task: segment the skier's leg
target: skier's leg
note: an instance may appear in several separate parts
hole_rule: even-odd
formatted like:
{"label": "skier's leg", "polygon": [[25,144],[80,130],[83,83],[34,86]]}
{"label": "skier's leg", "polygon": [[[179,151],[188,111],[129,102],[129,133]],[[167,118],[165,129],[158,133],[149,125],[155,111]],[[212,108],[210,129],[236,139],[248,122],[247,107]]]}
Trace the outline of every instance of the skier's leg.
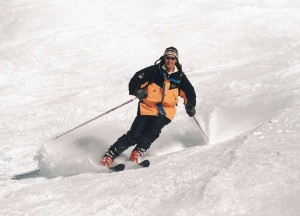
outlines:
{"label": "skier's leg", "polygon": [[143,133],[137,145],[137,147],[143,148],[147,150],[149,149],[151,145],[159,136],[163,127],[167,125],[172,121],[166,117],[162,115],[158,115],[160,116],[153,116],[150,123],[146,129]]}
{"label": "skier's leg", "polygon": [[139,163],[141,159],[141,156],[149,149],[151,145],[159,136],[161,132],[162,128],[171,122],[168,118],[162,115],[158,115],[160,116],[151,116],[151,120],[150,120],[149,124],[142,134],[138,141],[137,145],[132,152],[131,156],[131,160],[134,162]]}
{"label": "skier's leg", "polygon": [[136,145],[137,141],[141,135],[146,126],[147,122],[147,120],[146,116],[142,116],[138,115],[135,119],[130,129],[127,133],[127,134],[122,135],[108,150],[103,157],[101,161],[101,165],[108,166],[112,163],[114,159],[131,146]]}

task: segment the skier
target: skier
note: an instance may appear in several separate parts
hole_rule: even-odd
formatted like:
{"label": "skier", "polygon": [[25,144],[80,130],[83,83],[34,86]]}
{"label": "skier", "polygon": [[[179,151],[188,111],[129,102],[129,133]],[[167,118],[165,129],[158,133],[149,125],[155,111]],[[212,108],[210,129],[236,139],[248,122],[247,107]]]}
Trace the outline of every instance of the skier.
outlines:
{"label": "skier", "polygon": [[141,157],[149,149],[151,145],[159,136],[163,127],[170,123],[174,117],[176,112],[176,108],[178,101],[178,96],[184,97],[184,101],[186,112],[190,117],[194,116],[196,112],[195,108],[196,104],[196,94],[193,87],[182,70],[182,67],[178,59],[178,50],[174,47],[170,47],[165,50],[164,55],[157,60],[154,65],[150,66],[135,73],[129,84],[129,94],[134,95],[140,100],[139,102],[137,115],[129,131],[118,139],[108,150],[103,157],[100,163],[104,166],[108,167],[113,163],[114,159],[131,146],[136,145],[131,154],[130,160],[136,163],[141,163]]}

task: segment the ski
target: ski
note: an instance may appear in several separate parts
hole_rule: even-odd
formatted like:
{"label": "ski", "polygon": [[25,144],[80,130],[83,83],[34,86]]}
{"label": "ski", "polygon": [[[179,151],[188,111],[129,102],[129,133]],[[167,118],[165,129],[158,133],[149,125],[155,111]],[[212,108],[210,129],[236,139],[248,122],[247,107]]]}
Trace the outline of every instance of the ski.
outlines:
{"label": "ski", "polygon": [[139,166],[144,167],[149,167],[150,165],[150,161],[146,159],[147,160],[144,160],[138,164]]}
{"label": "ski", "polygon": [[[125,164],[121,163],[114,166],[110,167],[109,166],[109,170],[113,172],[117,172],[124,171],[125,169]],[[135,166],[137,167],[135,168],[145,168],[150,166],[150,161],[148,160],[143,160],[143,161],[139,163],[134,165]]]}
{"label": "ski", "polygon": [[123,171],[125,168],[125,164],[121,164],[123,163],[119,164],[118,164],[112,167],[109,167],[109,171],[110,170],[114,172],[116,172]]}

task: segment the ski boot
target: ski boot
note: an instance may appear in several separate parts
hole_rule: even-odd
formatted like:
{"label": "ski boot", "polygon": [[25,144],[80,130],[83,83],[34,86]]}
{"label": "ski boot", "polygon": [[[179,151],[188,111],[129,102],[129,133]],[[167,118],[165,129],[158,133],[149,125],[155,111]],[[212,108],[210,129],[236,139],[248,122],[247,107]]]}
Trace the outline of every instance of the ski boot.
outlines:
{"label": "ski boot", "polygon": [[108,149],[108,150],[102,158],[100,162],[100,164],[102,164],[104,166],[109,167],[113,162],[116,157],[117,157],[114,152],[110,149]]}
{"label": "ski boot", "polygon": [[142,156],[146,153],[146,149],[140,148],[135,148],[132,152],[130,158],[131,161],[138,164],[141,162],[141,156]]}

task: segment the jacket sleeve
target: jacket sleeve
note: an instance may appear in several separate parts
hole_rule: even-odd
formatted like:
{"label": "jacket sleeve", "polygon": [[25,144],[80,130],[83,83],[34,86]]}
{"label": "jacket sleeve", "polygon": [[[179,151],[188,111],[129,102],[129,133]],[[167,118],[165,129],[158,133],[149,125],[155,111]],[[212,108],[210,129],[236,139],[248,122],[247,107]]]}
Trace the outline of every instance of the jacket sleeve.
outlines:
{"label": "jacket sleeve", "polygon": [[188,79],[185,74],[183,74],[181,79],[180,92],[180,96],[184,98],[184,102],[185,104],[188,103],[192,104],[195,108],[196,104],[196,94],[194,88]]}
{"label": "jacket sleeve", "polygon": [[131,79],[129,83],[129,93],[130,95],[134,95],[135,91],[144,87],[153,80],[153,76],[156,70],[156,66],[154,65],[149,67],[148,67],[141,70],[135,73],[135,74]]}

